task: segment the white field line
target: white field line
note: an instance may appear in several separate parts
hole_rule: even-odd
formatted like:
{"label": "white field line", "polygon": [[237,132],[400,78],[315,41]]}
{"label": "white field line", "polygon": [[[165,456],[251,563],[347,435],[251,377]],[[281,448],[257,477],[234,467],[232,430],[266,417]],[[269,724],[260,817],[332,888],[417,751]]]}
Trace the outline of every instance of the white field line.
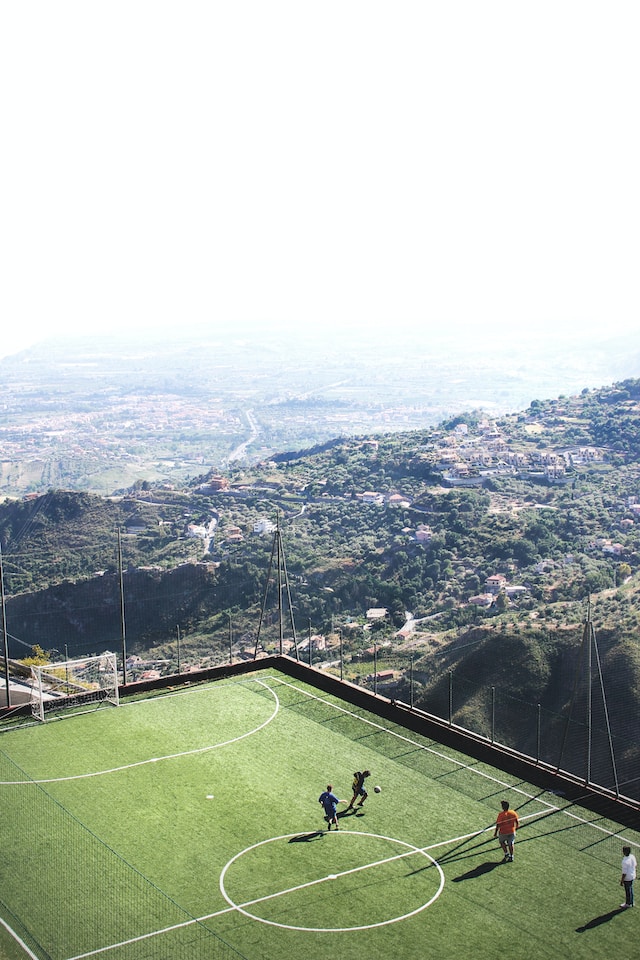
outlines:
{"label": "white field line", "polygon": [[[275,681],[289,687],[306,696],[335,710],[374,728],[416,748],[432,754],[456,766],[474,773],[496,784],[520,793],[529,799],[534,799],[531,795],[477,768],[447,755],[433,748],[417,742],[409,737],[389,729],[381,724],[355,713],[314,694],[302,689],[293,684],[278,677],[269,677]],[[554,804],[546,804],[551,808],[555,809]]]}

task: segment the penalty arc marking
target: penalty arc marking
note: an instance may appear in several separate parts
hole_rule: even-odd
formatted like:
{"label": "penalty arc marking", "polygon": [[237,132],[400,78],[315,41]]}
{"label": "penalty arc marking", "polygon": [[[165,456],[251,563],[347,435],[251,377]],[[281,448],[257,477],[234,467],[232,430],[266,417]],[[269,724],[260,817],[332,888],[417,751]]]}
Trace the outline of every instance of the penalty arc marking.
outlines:
{"label": "penalty arc marking", "polygon": [[260,731],[274,720],[280,710],[280,702],[276,692],[267,684],[260,680],[254,681],[264,687],[273,696],[275,703],[272,714],[263,722],[254,728],[229,740],[159,757],[149,758],[121,766],[74,775],[43,779],[32,779],[12,781],[0,781],[0,786],[8,786],[34,784],[43,784],[65,782],[92,778],[120,772],[162,761],[173,760],[208,752],[235,743]]}

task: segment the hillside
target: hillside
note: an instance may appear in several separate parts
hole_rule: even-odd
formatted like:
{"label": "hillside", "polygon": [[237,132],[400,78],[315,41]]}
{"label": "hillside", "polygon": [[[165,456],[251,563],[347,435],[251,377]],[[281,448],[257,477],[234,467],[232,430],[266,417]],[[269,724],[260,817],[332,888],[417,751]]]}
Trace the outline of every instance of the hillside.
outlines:
{"label": "hillside", "polygon": [[[128,652],[175,669],[179,648],[183,663],[200,664],[255,649],[259,623],[261,647],[279,643],[273,528],[279,522],[297,633],[323,636],[314,653],[315,662],[334,659],[339,639],[350,679],[366,683],[372,643],[395,675],[396,693],[406,692],[409,658],[413,672],[412,696],[428,710],[446,700],[447,676],[455,672],[457,722],[486,724],[487,692],[499,685],[506,699],[536,705],[556,719],[569,709],[588,596],[604,672],[609,671],[616,736],[626,745],[639,743],[640,689],[638,630],[640,623],[640,380],[628,380],[610,387],[532,404],[522,413],[491,419],[478,410],[451,418],[435,429],[337,440],[218,476],[206,474],[173,491],[146,482],[115,498],[53,490],[43,496],[2,503],[0,517],[10,652],[13,657],[26,657],[33,646],[78,655],[121,646],[120,573],[122,578]],[[514,722],[499,715],[494,722],[531,752],[532,719]],[[373,608],[388,611],[378,622],[366,616]]]}

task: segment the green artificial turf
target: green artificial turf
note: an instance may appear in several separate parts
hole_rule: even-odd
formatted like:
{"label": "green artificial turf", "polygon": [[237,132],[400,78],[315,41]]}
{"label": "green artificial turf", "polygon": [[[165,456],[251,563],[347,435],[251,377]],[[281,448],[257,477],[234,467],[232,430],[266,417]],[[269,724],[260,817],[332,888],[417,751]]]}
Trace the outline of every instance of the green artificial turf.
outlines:
{"label": "green artificial turf", "polygon": [[[3,852],[0,916],[29,944],[34,956],[63,960],[88,955],[114,960],[230,958],[297,960],[380,958],[449,960],[468,953],[478,958],[598,958],[616,951],[628,955],[628,941],[636,936],[639,910],[619,912],[622,837],[638,849],[639,835],[495,770],[284,676],[257,674],[239,681],[224,681],[9,731],[0,735],[0,834]],[[341,799],[349,799],[353,771],[370,768],[366,806],[348,814],[341,805],[340,830],[328,832],[317,797],[329,782]],[[504,864],[491,828],[504,797],[522,817],[514,863]]]}

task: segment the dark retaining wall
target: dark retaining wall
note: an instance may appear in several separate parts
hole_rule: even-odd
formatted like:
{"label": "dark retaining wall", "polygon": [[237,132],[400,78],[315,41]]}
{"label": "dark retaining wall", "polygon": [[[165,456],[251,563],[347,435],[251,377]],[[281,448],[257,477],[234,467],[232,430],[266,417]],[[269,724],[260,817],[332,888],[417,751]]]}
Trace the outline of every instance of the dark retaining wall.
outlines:
{"label": "dark retaining wall", "polygon": [[[260,670],[275,670],[302,681],[390,721],[468,756],[497,768],[512,776],[564,797],[602,816],[640,831],[640,804],[629,798],[616,796],[614,792],[585,782],[563,771],[558,771],[547,765],[434,716],[412,708],[407,704],[389,699],[286,656],[272,656],[159,679],[132,683],[120,687],[120,696],[124,697],[142,692],[245,675]],[[0,711],[0,718],[31,713],[28,706]]]}

